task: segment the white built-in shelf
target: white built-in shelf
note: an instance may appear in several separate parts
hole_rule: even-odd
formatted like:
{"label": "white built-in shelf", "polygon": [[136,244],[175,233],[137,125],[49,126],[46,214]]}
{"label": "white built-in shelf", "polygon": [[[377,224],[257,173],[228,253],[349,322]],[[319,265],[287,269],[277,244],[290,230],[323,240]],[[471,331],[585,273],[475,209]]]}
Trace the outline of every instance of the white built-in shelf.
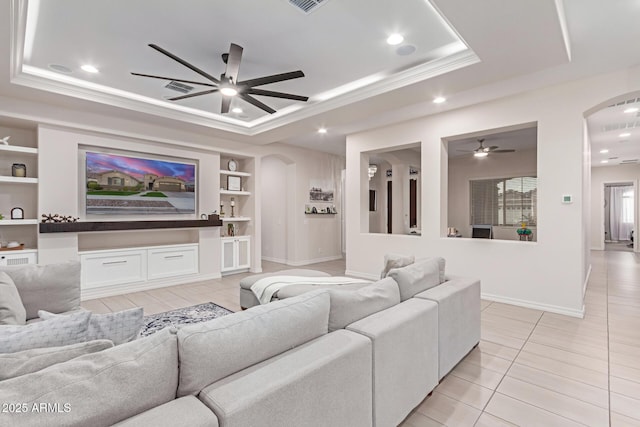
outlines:
{"label": "white built-in shelf", "polygon": [[1,176],[0,176],[0,183],[9,183],[30,184],[35,184],[39,183],[37,178],[25,177]]}
{"label": "white built-in shelf", "polygon": [[36,225],[40,222],[36,219],[21,219],[23,220],[15,219],[7,219],[3,220],[0,220],[0,226],[24,225]]}
{"label": "white built-in shelf", "polygon": [[228,175],[239,176],[250,177],[252,173],[235,171],[224,170],[220,170],[220,174],[223,175]]}
{"label": "white built-in shelf", "polygon": [[0,144],[0,151],[11,152],[25,154],[36,155],[38,154],[38,150],[37,148],[27,147],[18,146],[6,145]]}
{"label": "white built-in shelf", "polygon": [[236,191],[224,190],[220,190],[220,194],[228,195],[247,196],[251,195],[251,192],[245,191]]}
{"label": "white built-in shelf", "polygon": [[246,222],[251,221],[251,218],[249,217],[221,217],[220,219],[224,222]]}

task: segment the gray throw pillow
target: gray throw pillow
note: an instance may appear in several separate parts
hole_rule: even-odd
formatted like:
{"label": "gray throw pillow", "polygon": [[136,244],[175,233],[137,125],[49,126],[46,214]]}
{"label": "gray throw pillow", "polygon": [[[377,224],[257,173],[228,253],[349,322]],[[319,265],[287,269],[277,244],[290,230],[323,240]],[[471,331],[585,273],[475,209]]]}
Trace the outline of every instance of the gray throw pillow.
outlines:
{"label": "gray throw pillow", "polygon": [[382,279],[387,277],[389,271],[394,268],[400,268],[414,263],[415,259],[414,255],[408,256],[397,254],[386,254],[384,257],[384,269],[382,270],[380,278]]}
{"label": "gray throw pillow", "polygon": [[76,313],[26,325],[0,325],[0,353],[12,353],[37,348],[68,345],[86,341],[89,322],[91,316],[90,312],[81,311]]}
{"label": "gray throw pillow", "polygon": [[31,264],[16,266],[6,266],[0,267],[0,271],[6,272],[13,280],[17,288],[26,311],[26,320],[37,318],[37,310],[44,310],[55,313],[61,313],[73,310],[80,305],[80,263],[75,261],[65,263],[42,265]]}
{"label": "gray throw pillow", "polygon": [[64,362],[85,354],[97,352],[114,346],[110,340],[96,340],[64,346],[26,350],[20,352],[7,354],[0,354],[0,381],[39,371],[49,366]]}
{"label": "gray throw pillow", "polygon": [[26,312],[17,289],[13,281],[10,276],[3,272],[0,272],[0,325],[24,325],[26,322]]}
{"label": "gray throw pillow", "polygon": [[[136,339],[143,325],[143,308],[134,308],[118,312],[102,314],[97,314],[93,313],[90,318],[87,339],[92,340],[107,339],[112,341],[116,345],[132,341]],[[64,316],[69,314],[61,314],[59,315],[40,310],[37,315],[44,320],[53,318],[59,316]]]}
{"label": "gray throw pillow", "polygon": [[444,272],[445,260],[440,257],[436,258],[430,258],[419,260],[412,264],[405,267],[392,269],[389,273],[388,276],[394,279],[397,283],[400,291],[401,301],[404,301],[419,293],[444,282]]}
{"label": "gray throw pillow", "polygon": [[397,283],[391,278],[386,278],[367,286],[356,290],[329,289],[330,299],[329,332],[344,328],[348,325],[377,312],[384,310],[400,303],[400,295]]}

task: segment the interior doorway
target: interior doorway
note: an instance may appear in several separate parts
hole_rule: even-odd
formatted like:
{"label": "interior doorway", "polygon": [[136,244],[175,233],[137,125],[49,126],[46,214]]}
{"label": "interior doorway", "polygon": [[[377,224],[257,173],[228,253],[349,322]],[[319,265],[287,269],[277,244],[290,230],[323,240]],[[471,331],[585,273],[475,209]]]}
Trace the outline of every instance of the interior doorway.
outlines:
{"label": "interior doorway", "polygon": [[610,251],[625,251],[632,252],[634,247],[635,233],[634,225],[635,215],[635,189],[632,182],[623,182],[619,183],[608,183],[604,185],[604,242],[605,250]]}

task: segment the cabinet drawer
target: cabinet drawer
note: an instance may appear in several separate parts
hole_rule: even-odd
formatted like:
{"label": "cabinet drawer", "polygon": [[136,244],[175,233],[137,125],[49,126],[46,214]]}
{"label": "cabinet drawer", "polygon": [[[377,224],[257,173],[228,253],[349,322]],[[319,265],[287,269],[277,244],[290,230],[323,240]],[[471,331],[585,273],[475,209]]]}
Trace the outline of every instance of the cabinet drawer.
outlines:
{"label": "cabinet drawer", "polygon": [[194,246],[174,248],[161,248],[148,250],[148,280],[198,273],[198,248],[195,244]]}
{"label": "cabinet drawer", "polygon": [[123,251],[103,254],[88,254],[80,256],[82,265],[82,288],[86,289],[112,285],[144,281],[146,280],[146,262],[145,251]]}

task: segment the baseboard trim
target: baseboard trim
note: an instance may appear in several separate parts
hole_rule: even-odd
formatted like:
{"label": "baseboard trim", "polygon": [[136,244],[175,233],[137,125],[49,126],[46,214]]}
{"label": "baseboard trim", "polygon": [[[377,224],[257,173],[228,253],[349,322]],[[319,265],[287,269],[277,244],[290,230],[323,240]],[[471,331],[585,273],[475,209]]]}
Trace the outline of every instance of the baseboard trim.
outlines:
{"label": "baseboard trim", "polygon": [[481,298],[486,300],[513,305],[554,313],[565,315],[578,318],[584,318],[585,309],[584,304],[580,310],[571,309],[564,307],[546,304],[537,303],[525,300],[518,299],[482,293]]}
{"label": "baseboard trim", "polygon": [[326,257],[313,259],[298,261],[287,261],[286,264],[292,266],[301,266],[318,263],[331,261],[343,259],[341,255],[334,255],[336,256],[332,256]]}
{"label": "baseboard trim", "polygon": [[199,274],[175,277],[142,282],[113,285],[96,288],[81,290],[81,301],[112,296],[167,287],[202,281],[219,279],[222,277],[220,273],[212,273],[210,274]]}
{"label": "baseboard trim", "polygon": [[592,272],[592,266],[590,263],[588,269],[586,276],[583,286],[583,301],[584,303],[584,298],[586,294],[586,291],[588,284],[591,272]]}
{"label": "baseboard trim", "polygon": [[262,256],[262,260],[265,261],[283,264],[287,264],[287,260],[285,259],[276,258],[272,257],[268,257]]}
{"label": "baseboard trim", "polygon": [[356,277],[359,278],[371,280],[378,280],[380,279],[379,275],[372,274],[368,273],[366,273],[350,270],[346,270],[345,273],[346,276]]}

